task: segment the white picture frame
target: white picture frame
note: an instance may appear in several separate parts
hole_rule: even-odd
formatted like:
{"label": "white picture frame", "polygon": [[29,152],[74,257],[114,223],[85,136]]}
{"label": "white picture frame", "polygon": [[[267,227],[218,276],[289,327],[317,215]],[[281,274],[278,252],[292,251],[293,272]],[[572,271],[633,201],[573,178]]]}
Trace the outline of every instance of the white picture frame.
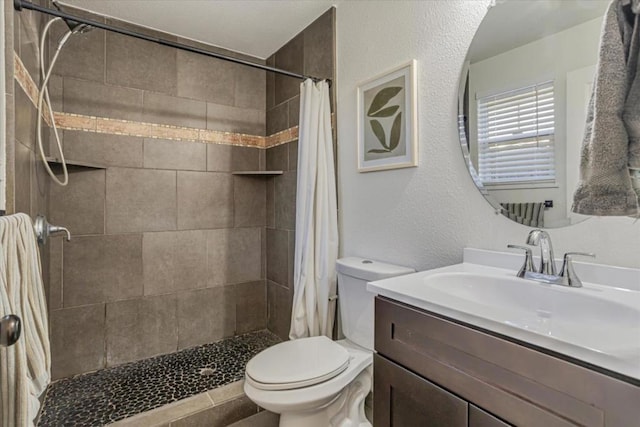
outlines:
{"label": "white picture frame", "polygon": [[366,172],[418,166],[417,123],[417,60],[411,60],[359,84],[357,88],[357,120],[358,172]]}

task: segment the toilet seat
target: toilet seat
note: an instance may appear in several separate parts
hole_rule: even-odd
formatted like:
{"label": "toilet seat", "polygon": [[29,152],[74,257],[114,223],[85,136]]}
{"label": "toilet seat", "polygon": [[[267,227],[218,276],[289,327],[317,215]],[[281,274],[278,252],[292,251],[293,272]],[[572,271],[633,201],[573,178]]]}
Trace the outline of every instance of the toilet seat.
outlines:
{"label": "toilet seat", "polygon": [[265,350],[250,360],[246,368],[246,381],[256,388],[263,390],[291,390],[315,385],[332,379],[347,369],[350,361],[349,352],[342,346],[324,336],[319,336],[288,341],[278,344]]}

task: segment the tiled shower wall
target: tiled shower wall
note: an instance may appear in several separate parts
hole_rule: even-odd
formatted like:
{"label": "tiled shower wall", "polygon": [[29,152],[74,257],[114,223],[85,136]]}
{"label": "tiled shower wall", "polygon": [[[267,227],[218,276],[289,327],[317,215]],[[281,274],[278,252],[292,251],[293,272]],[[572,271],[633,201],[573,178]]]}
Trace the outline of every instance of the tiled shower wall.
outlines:
{"label": "tiled shower wall", "polygon": [[[215,341],[222,338],[266,327],[266,295],[264,253],[266,214],[266,180],[232,175],[232,171],[264,169],[264,149],[156,139],[65,130],[62,138],[67,159],[105,165],[105,169],[74,168],[67,188],[50,185],[49,206],[51,223],[66,225],[74,235],[70,243],[59,237],[51,241],[49,254],[51,267],[49,277],[53,368],[53,376],[58,378]],[[55,111],[94,116],[260,135],[265,135],[265,72],[99,30],[73,37],[60,55],[51,87]],[[136,27],[135,29],[172,40],[178,38]],[[63,25],[59,25],[52,40],[57,40]],[[132,27],[118,21],[119,26]]]}
{"label": "tiled shower wall", "polygon": [[[268,328],[283,339],[288,339],[293,295],[293,264],[295,233],[296,168],[297,162],[298,142],[296,141],[267,149],[266,164],[268,170],[283,170],[284,174],[267,181],[267,227],[266,231],[267,243],[267,278]],[[322,78],[335,79],[335,9],[331,8],[268,59],[267,63],[276,67]],[[266,112],[266,129],[269,134],[298,125],[299,107],[300,80],[269,73],[267,77]]]}
{"label": "tiled shower wall", "polygon": [[[22,88],[14,79],[14,53],[19,58],[34,81],[39,82],[40,72],[38,65],[39,36],[46,21],[41,15],[29,11],[19,14],[14,12],[12,1],[4,1],[4,12],[5,64],[6,128],[0,131],[5,132],[6,142],[5,150],[6,166],[6,213],[11,214],[19,212],[28,213],[33,219],[38,214],[47,215],[48,177],[39,159],[36,137],[37,111]],[[43,275],[46,279],[48,269],[48,259],[40,247]],[[43,143],[46,151],[48,143],[48,134],[45,130],[43,134]],[[33,2],[44,6],[48,5],[47,0],[40,0]]]}
{"label": "tiled shower wall", "polygon": [[[12,1],[5,1],[3,5],[5,13],[5,33],[6,119],[6,129],[2,130],[6,136],[7,182],[7,213],[24,212],[34,217],[39,213],[46,214],[47,180],[46,173],[38,159],[36,140],[36,110],[24,91],[14,79],[14,52],[19,57],[34,81],[39,82],[40,71],[38,67],[38,42],[42,27],[46,21],[40,14],[28,11],[19,14],[14,12]],[[45,131],[44,142],[46,147],[49,136]],[[45,0],[34,2],[43,5],[48,5]]]}
{"label": "tiled shower wall", "polygon": [[[69,187],[63,188],[48,183],[34,152],[36,110],[19,86],[14,86],[12,65],[7,67],[7,100],[8,110],[8,159],[8,212],[47,213],[52,223],[69,227],[74,237],[70,243],[59,237],[51,239],[43,265],[51,264],[50,273],[45,275],[49,300],[54,379],[209,342],[235,334],[267,327],[286,339],[291,311],[297,141],[268,149],[165,140],[65,130],[61,134],[67,159],[103,165],[105,169],[71,168]],[[68,113],[266,136],[297,125],[300,81],[96,30],[72,37],[60,55],[50,86],[54,110]],[[273,66],[323,77],[334,78],[334,13],[331,9],[267,60]],[[7,64],[12,64],[11,52],[16,49],[34,81],[38,82],[36,44],[45,18],[29,11],[14,14],[10,2],[5,2],[9,24],[7,28]],[[265,169],[285,170],[282,176],[268,179],[233,176],[230,171]],[[119,22],[116,24],[188,44],[192,42]],[[63,26],[57,23],[51,40],[59,40]],[[241,55],[203,45],[230,55]]]}

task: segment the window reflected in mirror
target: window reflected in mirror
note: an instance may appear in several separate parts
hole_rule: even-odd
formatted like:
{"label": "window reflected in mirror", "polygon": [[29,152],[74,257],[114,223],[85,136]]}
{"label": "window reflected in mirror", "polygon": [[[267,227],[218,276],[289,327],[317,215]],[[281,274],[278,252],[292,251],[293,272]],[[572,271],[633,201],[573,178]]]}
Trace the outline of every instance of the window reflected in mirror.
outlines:
{"label": "window reflected in mirror", "polygon": [[586,115],[597,58],[602,20],[609,2],[605,0],[505,0],[490,8],[472,41],[462,75],[459,94],[459,130],[462,152],[475,184],[495,210],[523,225],[549,228],[566,226],[588,218],[570,211],[572,196],[578,182],[580,154]]}

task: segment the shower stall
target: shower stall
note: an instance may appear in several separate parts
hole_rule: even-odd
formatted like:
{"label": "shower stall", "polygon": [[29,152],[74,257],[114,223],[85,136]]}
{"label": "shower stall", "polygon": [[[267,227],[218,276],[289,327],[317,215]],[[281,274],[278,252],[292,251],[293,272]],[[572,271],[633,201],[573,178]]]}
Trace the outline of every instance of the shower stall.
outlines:
{"label": "shower stall", "polygon": [[[51,223],[69,228],[72,241],[53,235],[41,253],[48,304],[54,381],[46,396],[39,425],[103,425],[134,416],[151,418],[161,410],[165,420],[187,416],[216,417],[227,414],[227,424],[258,411],[234,382],[242,378],[245,361],[266,346],[288,337],[292,292],[292,262],[294,238],[299,76],[334,79],[335,9],[326,12],[265,61],[67,6],[39,0],[17,12],[5,2],[5,27],[7,74],[7,213],[45,214]],[[62,183],[67,170],[67,186],[56,185],[47,175],[48,168]],[[53,22],[43,8],[64,19]],[[115,395],[126,396],[126,402],[114,400]],[[132,383],[148,384],[137,390]]]}

